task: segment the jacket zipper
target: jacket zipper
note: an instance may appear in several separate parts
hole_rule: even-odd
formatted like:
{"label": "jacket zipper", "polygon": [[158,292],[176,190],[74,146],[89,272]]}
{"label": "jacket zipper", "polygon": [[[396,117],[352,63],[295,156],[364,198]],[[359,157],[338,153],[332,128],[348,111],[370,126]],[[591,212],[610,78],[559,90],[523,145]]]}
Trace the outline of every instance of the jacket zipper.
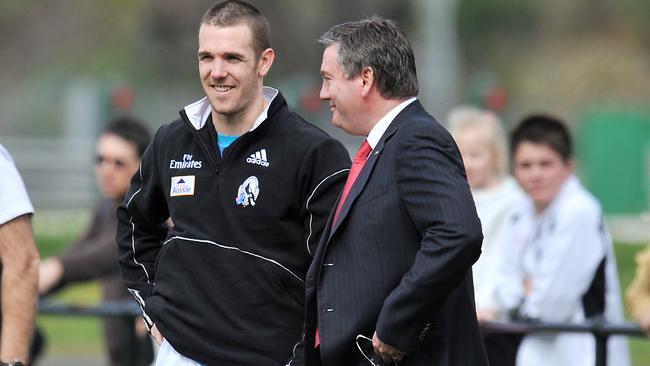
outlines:
{"label": "jacket zipper", "polygon": [[195,137],[199,142],[201,148],[208,158],[209,162],[213,169],[218,176],[220,173],[216,163],[213,159],[209,149],[201,137],[199,132],[188,120],[187,116],[183,110],[181,116],[185,124],[192,130]]}
{"label": "jacket zipper", "polygon": [[197,130],[193,128],[195,136],[199,141],[202,149],[207,156],[213,169],[218,176],[220,173],[216,163],[214,161],[210,153],[210,150],[205,143],[201,137],[198,130]]}

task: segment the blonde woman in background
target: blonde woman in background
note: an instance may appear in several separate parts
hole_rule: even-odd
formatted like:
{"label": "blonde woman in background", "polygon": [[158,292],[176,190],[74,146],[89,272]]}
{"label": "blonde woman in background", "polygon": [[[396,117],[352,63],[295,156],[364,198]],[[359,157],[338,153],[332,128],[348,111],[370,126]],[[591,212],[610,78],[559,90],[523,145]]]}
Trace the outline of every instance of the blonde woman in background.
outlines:
{"label": "blonde woman in background", "polygon": [[449,128],[461,152],[467,177],[481,222],[484,237],[481,256],[473,268],[477,313],[479,320],[491,319],[495,318],[494,309],[493,267],[495,250],[502,240],[503,229],[514,202],[521,198],[523,193],[512,177],[508,175],[508,157],[506,140],[500,120],[494,113],[463,105],[452,110],[448,119]]}
{"label": "blonde woman in background", "polygon": [[[497,319],[494,290],[496,267],[497,248],[502,244],[504,229],[514,203],[523,198],[523,193],[516,182],[508,173],[508,149],[501,121],[494,113],[469,106],[461,106],[452,110],[448,119],[448,126],[461,152],[467,177],[481,222],[484,237],[481,256],[472,268],[475,288],[475,297],[478,321]],[[506,334],[487,334],[484,338],[490,362],[494,365],[514,365],[516,353],[521,336]]]}

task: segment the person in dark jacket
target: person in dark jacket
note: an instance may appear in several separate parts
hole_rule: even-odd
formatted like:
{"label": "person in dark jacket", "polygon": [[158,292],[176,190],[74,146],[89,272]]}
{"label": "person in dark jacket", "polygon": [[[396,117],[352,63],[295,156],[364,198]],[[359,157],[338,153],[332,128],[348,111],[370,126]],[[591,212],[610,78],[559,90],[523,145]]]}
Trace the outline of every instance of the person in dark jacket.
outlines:
{"label": "person in dark jacket", "polygon": [[[146,127],[141,123],[130,117],[119,117],[108,124],[98,140],[96,148],[95,172],[98,184],[103,197],[95,206],[89,226],[77,240],[59,256],[44,259],[39,266],[39,294],[50,294],[65,287],[70,284],[99,279],[103,301],[117,301],[131,298],[122,280],[116,254],[115,232],[117,223],[115,211],[127,192],[132,175],[137,171],[141,156],[151,136]],[[135,338],[135,345],[129,342],[129,332],[133,331],[134,325],[131,320],[115,317],[103,318],[103,331],[110,365],[117,366],[128,365],[134,349],[136,351],[137,365],[149,365],[153,359],[152,343],[145,331]]]}
{"label": "person in dark jacket", "polygon": [[[297,365],[296,349],[301,340],[304,315],[304,279],[324,224],[346,178],[349,164],[348,153],[341,144],[288,109],[286,101],[278,90],[262,85],[274,59],[274,51],[270,47],[268,22],[253,6],[241,1],[225,1],[210,8],[202,18],[198,38],[198,66],[205,97],[181,110],[179,119],[160,128],[144,154],[141,166],[118,213],[117,239],[123,276],[129,290],[139,302],[152,335],[161,345],[156,365]],[[169,217],[174,224],[169,230],[164,223]]]}
{"label": "person in dark jacket", "polygon": [[308,365],[339,366],[365,366],[383,364],[406,366],[483,366],[488,364],[475,311],[471,266],[480,257],[482,236],[481,227],[466,177],[460,153],[450,134],[417,102],[418,86],[414,56],[408,41],[396,22],[375,16],[364,20],[335,25],[319,39],[325,47],[321,69],[323,80],[320,97],[327,101],[332,111],[332,123],[349,134],[367,137],[354,160],[342,195],[327,225],[307,276],[306,299],[305,357]]}

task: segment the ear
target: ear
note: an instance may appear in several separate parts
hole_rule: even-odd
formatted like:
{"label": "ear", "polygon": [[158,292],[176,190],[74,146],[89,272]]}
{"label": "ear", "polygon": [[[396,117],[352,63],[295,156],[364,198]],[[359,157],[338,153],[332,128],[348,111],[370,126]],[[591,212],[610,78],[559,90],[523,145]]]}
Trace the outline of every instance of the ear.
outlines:
{"label": "ear", "polygon": [[572,158],[570,158],[566,160],[565,165],[569,173],[573,173],[575,169],[575,160]]}
{"label": "ear", "polygon": [[361,93],[363,97],[369,96],[374,86],[375,81],[374,70],[369,66],[367,66],[362,69],[360,74],[362,86],[361,84]]}
{"label": "ear", "polygon": [[272,65],[274,58],[274,52],[272,48],[268,48],[262,52],[258,61],[258,76],[261,78],[265,77],[268,73]]}

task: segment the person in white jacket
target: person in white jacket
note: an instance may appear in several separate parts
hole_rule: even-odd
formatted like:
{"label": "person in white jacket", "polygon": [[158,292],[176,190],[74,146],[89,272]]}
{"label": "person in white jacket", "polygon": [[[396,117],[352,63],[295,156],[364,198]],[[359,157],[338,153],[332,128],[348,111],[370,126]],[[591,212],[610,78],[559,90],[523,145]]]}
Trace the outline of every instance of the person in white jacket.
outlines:
{"label": "person in white jacket", "polygon": [[508,173],[508,156],[506,138],[500,121],[497,115],[491,112],[468,106],[458,106],[451,111],[447,120],[449,130],[457,144],[461,153],[468,181],[480,220],[484,236],[481,256],[472,268],[474,280],[476,308],[479,321],[486,317],[491,318],[495,306],[494,293],[495,260],[496,248],[503,243],[503,235],[514,204],[523,197],[523,193],[515,181]]}
{"label": "person in white jacket", "polygon": [[[511,151],[514,175],[527,195],[517,204],[506,233],[506,244],[501,248],[498,261],[499,275],[496,288],[496,298],[499,309],[517,318],[554,322],[584,323],[589,320],[601,318],[611,322],[621,322],[623,317],[618,278],[612,244],[599,203],[581,184],[575,175],[571,138],[564,124],[556,118],[540,115],[527,117],[511,134]],[[524,337],[517,354],[517,365],[592,366],[595,362],[595,339],[590,333],[555,333],[551,334],[532,334]],[[625,339],[611,337],[608,344],[608,365],[629,366],[629,355]]]}
{"label": "person in white jacket", "polygon": [[[498,247],[504,244],[504,236],[514,205],[524,197],[523,191],[509,173],[508,151],[506,137],[499,117],[492,112],[468,106],[459,106],[451,110],[447,120],[449,130],[458,146],[462,156],[467,178],[481,223],[484,238],[481,257],[472,267],[477,315],[479,321],[496,319],[495,287],[497,272],[496,264],[499,251]],[[514,366],[517,349],[522,336],[518,334],[490,333],[485,332],[483,336],[489,360],[492,365]]]}

